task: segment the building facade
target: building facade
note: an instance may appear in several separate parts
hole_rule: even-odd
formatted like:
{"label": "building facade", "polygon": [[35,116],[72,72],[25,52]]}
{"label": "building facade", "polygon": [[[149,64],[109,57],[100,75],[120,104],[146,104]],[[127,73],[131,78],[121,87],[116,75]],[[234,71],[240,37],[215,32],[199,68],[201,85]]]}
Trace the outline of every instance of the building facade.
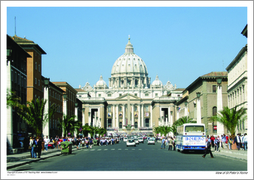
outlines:
{"label": "building facade", "polygon": [[222,107],[227,106],[227,87],[228,83],[227,76],[228,76],[227,72],[212,72],[201,76],[198,78],[183,91],[184,96],[181,100],[176,103],[179,115],[179,117],[188,116],[198,123],[204,123],[206,126],[206,133],[212,135],[220,135],[228,132],[227,131],[226,128],[222,125],[218,123],[211,120],[211,117],[217,115],[218,111],[222,110]]}
{"label": "building facade", "polygon": [[[27,97],[26,93],[27,79],[27,58],[32,57],[28,53],[15,42],[11,37],[7,35],[7,57],[6,61],[7,73],[7,93],[14,92],[16,96],[20,97],[20,104],[26,104]],[[7,107],[7,152],[9,153],[17,148],[21,148],[21,144],[20,142],[24,143],[25,137],[27,137],[27,126],[26,122],[19,117],[14,108],[10,107]]]}
{"label": "building facade", "polygon": [[82,103],[82,107],[83,117],[82,121],[83,125],[86,124],[93,126],[106,128],[108,132],[117,133],[126,133],[128,128],[127,127],[131,127],[131,132],[148,133],[152,133],[154,127],[162,125],[171,125],[175,119],[175,103],[182,97],[182,90],[177,89],[176,85],[172,85],[169,81],[164,86],[157,75],[155,79],[151,84],[151,79],[148,75],[148,70],[146,65],[142,58],[135,54],[133,46],[131,43],[129,38],[125,49],[125,53],[118,58],[113,65],[111,72],[111,76],[109,79],[109,87],[101,75],[99,80],[93,87],[87,82],[84,87],[79,86],[77,90],[77,97]]}
{"label": "building facade", "polygon": [[[247,55],[248,57],[248,47],[246,43],[246,46],[242,48],[234,59],[228,66],[226,69],[228,72],[228,105],[229,109],[237,107],[237,110],[241,108],[242,107],[246,109],[247,111],[248,104],[248,100],[247,96],[248,90],[247,92],[248,86],[247,87],[248,83],[247,73],[248,63],[247,65],[248,60]],[[238,124],[236,129],[236,133],[240,133],[242,134],[247,133],[248,127],[248,120],[244,121],[240,120]],[[246,25],[241,34],[243,34],[247,39],[247,30],[248,26]]]}

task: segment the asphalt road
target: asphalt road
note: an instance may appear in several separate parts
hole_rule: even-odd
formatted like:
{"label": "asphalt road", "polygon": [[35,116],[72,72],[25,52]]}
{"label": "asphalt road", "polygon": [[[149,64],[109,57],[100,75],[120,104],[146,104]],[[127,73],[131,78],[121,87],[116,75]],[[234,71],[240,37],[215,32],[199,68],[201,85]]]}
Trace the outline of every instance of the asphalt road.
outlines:
{"label": "asphalt road", "polygon": [[225,157],[214,154],[214,158],[210,158],[210,154],[205,157],[207,158],[202,158],[203,153],[182,153],[175,151],[169,151],[166,149],[161,149],[159,144],[154,145],[140,144],[135,147],[126,147],[125,142],[118,143],[120,144],[105,146],[95,146],[91,149],[84,149],[76,151],[69,155],[63,155],[57,156],[11,169],[11,171],[150,171],[221,171],[247,171],[247,161]]}

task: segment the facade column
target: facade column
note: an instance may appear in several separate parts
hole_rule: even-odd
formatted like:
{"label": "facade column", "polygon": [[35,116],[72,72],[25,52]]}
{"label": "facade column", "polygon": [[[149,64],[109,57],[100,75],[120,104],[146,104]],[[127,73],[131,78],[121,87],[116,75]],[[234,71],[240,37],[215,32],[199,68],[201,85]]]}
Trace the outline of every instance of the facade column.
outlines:
{"label": "facade column", "polygon": [[126,122],[125,121],[125,103],[123,106],[123,124],[122,122],[123,126],[124,126]]}
{"label": "facade column", "polygon": [[168,107],[168,125],[171,126],[171,122],[173,122],[171,120],[170,107]]}
{"label": "facade column", "polygon": [[142,116],[141,117],[142,127],[144,127],[144,104],[142,104],[142,108],[141,113]]}
{"label": "facade column", "polygon": [[89,112],[87,113],[89,113],[88,120],[88,125],[91,126],[91,120],[92,116],[91,112],[91,108],[89,108]]}
{"label": "facade column", "polygon": [[[67,115],[67,95],[65,94],[62,96],[64,97],[63,100],[63,115]],[[62,127],[63,131],[62,132],[62,137],[64,137],[64,133],[65,129],[66,128]],[[63,116],[63,118],[64,118],[64,117]]]}
{"label": "facade column", "polygon": [[200,98],[200,92],[197,92],[197,124],[200,124],[201,122],[201,111]]}
{"label": "facade column", "polygon": [[[7,136],[8,148],[9,148],[8,150],[9,152],[12,151],[13,147],[13,116],[12,109],[14,109],[10,106],[11,107],[7,107]],[[11,81],[12,83],[11,78],[11,61],[7,61],[7,89],[12,90]]]}
{"label": "facade column", "polygon": [[159,120],[159,126],[163,125],[162,124],[162,111],[161,110],[162,108],[160,106],[159,114],[159,118],[160,122]]}
{"label": "facade column", "polygon": [[152,105],[150,105],[150,118],[149,123],[150,121],[150,126],[152,129],[153,125],[152,112]]}
{"label": "facade column", "polygon": [[[217,115],[221,116],[220,111],[224,110],[223,109],[222,100],[222,87],[221,85],[222,79],[217,79],[218,86],[217,87]],[[224,125],[221,123],[217,121],[217,135],[223,135],[224,133]]]}
{"label": "facade column", "polygon": [[99,106],[98,111],[98,119],[97,124],[100,129],[101,127],[101,118],[100,113],[101,115],[100,108]]}
{"label": "facade column", "polygon": [[118,103],[116,106],[116,124],[117,122],[116,127],[118,127],[119,130],[119,116]]}
{"label": "facade column", "polygon": [[138,128],[140,128],[140,118],[141,114],[140,107],[140,103],[138,106]]}
{"label": "facade column", "polygon": [[[77,107],[75,103],[75,121],[78,121],[78,105]],[[74,130],[74,135],[77,135],[78,132],[76,127]]]}
{"label": "facade column", "polygon": [[116,127],[115,122],[115,105],[113,103],[112,107],[113,105],[113,109],[112,122],[112,127]]}
{"label": "facade column", "polygon": [[[44,86],[44,100],[46,100],[45,108],[44,111],[44,115],[48,114],[49,110],[49,88],[48,86]],[[45,121],[45,125],[44,123],[42,128],[43,130],[42,135],[44,139],[46,136],[50,137],[49,127],[50,119],[46,122]]]}
{"label": "facade column", "polygon": [[134,104],[132,104],[132,120],[131,125],[135,126],[134,125]]}
{"label": "facade column", "polygon": [[85,108],[83,108],[82,111],[82,126],[86,125],[85,124]]}

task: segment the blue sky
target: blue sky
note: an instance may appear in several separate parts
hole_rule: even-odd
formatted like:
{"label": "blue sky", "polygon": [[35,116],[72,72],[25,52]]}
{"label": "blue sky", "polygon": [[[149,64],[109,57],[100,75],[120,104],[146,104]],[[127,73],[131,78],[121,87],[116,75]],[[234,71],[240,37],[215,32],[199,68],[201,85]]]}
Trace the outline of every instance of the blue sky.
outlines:
{"label": "blue sky", "polygon": [[213,71],[226,71],[226,67],[230,64],[237,54],[246,44],[247,40],[241,33],[247,22],[247,7],[164,7],[131,7],[127,7],[7,7],[7,34],[11,36],[15,35],[15,22],[14,18],[16,17],[16,35],[20,37],[24,37],[37,43],[47,54],[42,56],[42,75],[50,78],[51,81],[67,81],[73,88],[83,87],[87,81],[93,86],[99,79],[100,75],[102,75],[107,84],[111,74],[111,70],[114,63],[125,51],[125,47],[128,41],[128,35],[130,35],[135,53],[143,59],[148,69],[148,75],[153,82],[157,74],[164,85],[168,81],[180,88],[185,88],[199,77]]}

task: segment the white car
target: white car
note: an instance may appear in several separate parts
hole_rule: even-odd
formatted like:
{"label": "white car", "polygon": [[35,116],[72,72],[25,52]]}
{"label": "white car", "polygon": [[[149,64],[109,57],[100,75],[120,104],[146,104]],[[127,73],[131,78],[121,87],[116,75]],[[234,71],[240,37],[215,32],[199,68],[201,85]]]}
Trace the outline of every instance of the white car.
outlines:
{"label": "white car", "polygon": [[150,144],[154,144],[155,146],[155,138],[149,138],[148,143],[147,141],[148,146]]}
{"label": "white car", "polygon": [[134,140],[136,144],[139,144],[139,141],[136,137]]}
{"label": "white car", "polygon": [[139,139],[138,137],[139,143],[144,143],[143,137],[139,137]]}
{"label": "white car", "polygon": [[126,145],[127,147],[130,146],[135,146],[136,148],[136,144],[134,140],[135,139],[129,139],[126,141]]}
{"label": "white car", "polygon": [[126,142],[127,142],[128,138],[126,137],[124,137],[123,141]]}

